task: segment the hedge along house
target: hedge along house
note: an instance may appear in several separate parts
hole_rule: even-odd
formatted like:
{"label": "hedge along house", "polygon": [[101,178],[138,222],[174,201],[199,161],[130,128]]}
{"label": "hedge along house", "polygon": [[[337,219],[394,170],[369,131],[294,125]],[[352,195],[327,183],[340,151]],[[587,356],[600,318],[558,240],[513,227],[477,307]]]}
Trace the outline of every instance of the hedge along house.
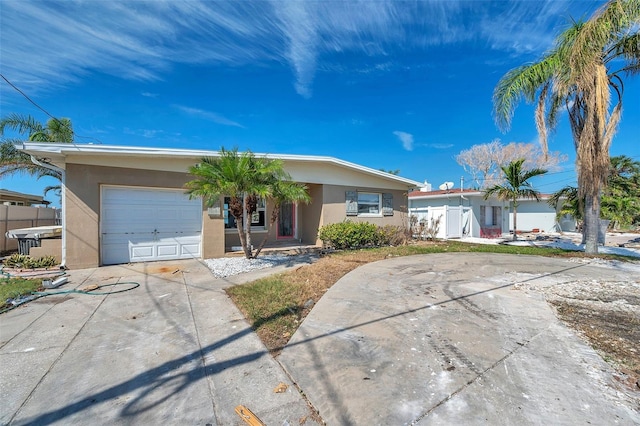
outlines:
{"label": "hedge along house", "polygon": [[[63,264],[71,269],[121,263],[192,258],[212,258],[222,256],[233,247],[240,245],[233,217],[229,215],[223,198],[211,208],[204,206],[201,199],[189,199],[184,190],[185,183],[194,178],[187,173],[189,166],[196,164],[204,157],[218,155],[216,151],[168,149],[98,145],[39,143],[25,142],[19,149],[31,155],[34,162],[63,171],[62,196],[63,224]],[[294,155],[255,155],[284,161],[284,167],[294,181],[306,184],[312,200],[309,205],[283,205],[280,219],[270,233],[269,242],[285,241],[307,244],[318,244],[317,233],[320,226],[345,220],[365,221],[380,225],[404,225],[408,191],[421,183],[330,157]],[[261,201],[257,213],[252,216],[252,232],[256,244],[267,231],[272,206]]]}

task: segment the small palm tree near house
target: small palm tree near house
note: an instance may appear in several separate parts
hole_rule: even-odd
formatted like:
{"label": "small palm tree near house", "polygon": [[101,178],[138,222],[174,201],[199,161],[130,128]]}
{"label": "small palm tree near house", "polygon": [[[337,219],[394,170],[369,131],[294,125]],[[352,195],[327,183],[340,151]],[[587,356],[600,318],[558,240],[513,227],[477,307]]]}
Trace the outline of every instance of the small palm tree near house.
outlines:
{"label": "small palm tree near house", "polygon": [[514,225],[513,236],[513,240],[517,240],[517,214],[518,200],[522,198],[529,198],[539,200],[540,193],[533,189],[529,180],[534,177],[547,173],[547,170],[536,168],[529,170],[523,170],[522,166],[526,159],[519,159],[501,167],[504,175],[504,183],[495,185],[485,190],[484,200],[496,194],[500,200],[507,201],[511,203],[513,210],[513,219]]}
{"label": "small palm tree near house", "polygon": [[[48,176],[60,181],[62,177],[59,172],[34,164],[31,160],[30,156],[16,149],[15,144],[20,143],[21,139],[11,138],[5,139],[4,136],[7,129],[13,131],[33,142],[69,143],[73,142],[74,134],[71,120],[67,118],[50,118],[45,126],[29,115],[22,115],[13,113],[8,115],[0,120],[0,134],[3,138],[0,147],[0,177],[6,177],[19,174],[28,174],[38,179]],[[44,192],[45,196],[49,191],[60,192],[60,185],[46,186]]]}
{"label": "small palm tree near house", "polygon": [[[279,205],[285,202],[301,202],[308,203],[310,199],[306,186],[291,181],[291,177],[284,170],[282,161],[255,156],[251,151],[239,153],[237,148],[230,150],[220,149],[219,157],[203,157],[201,162],[189,168],[189,173],[196,178],[186,183],[186,193],[192,198],[201,197],[207,206],[211,206],[220,201],[221,197],[229,197],[228,211],[235,219],[240,242],[246,258],[250,259],[258,256],[279,216]],[[270,220],[270,226],[256,252],[252,249],[251,217],[257,210],[259,198],[275,204]]]}
{"label": "small palm tree near house", "polygon": [[577,222],[578,229],[582,229],[583,214],[584,208],[582,199],[578,196],[578,188],[570,185],[568,185],[553,193],[549,199],[548,204],[557,210],[556,219],[559,220],[562,216],[569,215],[573,217]]}

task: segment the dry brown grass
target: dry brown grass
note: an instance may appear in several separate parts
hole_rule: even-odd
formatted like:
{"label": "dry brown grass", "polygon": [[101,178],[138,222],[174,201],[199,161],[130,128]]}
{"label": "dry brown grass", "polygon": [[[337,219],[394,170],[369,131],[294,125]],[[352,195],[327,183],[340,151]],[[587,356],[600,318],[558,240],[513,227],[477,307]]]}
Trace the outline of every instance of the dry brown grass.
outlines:
{"label": "dry brown grass", "polygon": [[[323,256],[316,262],[287,272],[228,289],[228,294],[243,313],[270,352],[275,356],[281,351],[313,306],[335,282],[351,271],[364,264],[391,257],[418,254],[453,252],[487,252],[536,255],[560,257],[594,257],[580,252],[569,252],[558,249],[501,245],[479,245],[448,241],[423,242],[397,247],[338,252]],[[640,354],[637,350],[638,333],[637,320],[633,321],[629,318],[613,318],[611,313],[593,312],[589,314],[574,307],[565,306],[559,310],[559,317],[569,325],[584,333],[592,345],[617,367],[621,367],[631,380],[628,384],[635,388],[635,382],[639,377]],[[618,328],[615,334],[611,328],[612,319],[617,324],[634,324],[630,327]],[[621,257],[604,255],[599,257],[607,259],[624,259]]]}
{"label": "dry brown grass", "polygon": [[353,252],[337,253],[324,256],[314,263],[302,266],[288,272],[229,289],[228,294],[251,323],[260,338],[265,344],[272,354],[277,355],[287,342],[313,306],[333,284],[349,272],[366,263],[384,259],[389,254],[382,251],[367,250]]}
{"label": "dry brown grass", "polygon": [[567,299],[562,300],[552,300],[551,303],[555,306],[558,317],[569,326],[577,331],[602,355],[604,359],[610,362],[622,373],[618,378],[636,392],[640,390],[640,351],[638,347],[640,340],[640,315],[633,315],[628,312],[616,310],[614,305],[609,306],[605,304],[598,309],[591,306],[586,306],[578,301]]}

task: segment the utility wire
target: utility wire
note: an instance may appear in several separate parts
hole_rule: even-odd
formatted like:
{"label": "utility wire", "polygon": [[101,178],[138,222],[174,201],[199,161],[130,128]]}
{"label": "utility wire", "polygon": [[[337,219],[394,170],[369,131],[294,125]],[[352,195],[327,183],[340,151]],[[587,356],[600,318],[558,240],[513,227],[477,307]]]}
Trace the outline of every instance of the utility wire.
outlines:
{"label": "utility wire", "polygon": [[63,122],[55,117],[42,107],[34,101],[25,93],[10,81],[2,74],[0,72],[0,77],[5,81],[15,90],[19,93],[32,104],[37,108],[43,112],[52,119],[62,126],[67,127],[72,133],[75,137],[85,139],[91,139],[97,141],[98,143],[102,143],[100,140],[94,137],[84,136],[78,135],[68,124]]}

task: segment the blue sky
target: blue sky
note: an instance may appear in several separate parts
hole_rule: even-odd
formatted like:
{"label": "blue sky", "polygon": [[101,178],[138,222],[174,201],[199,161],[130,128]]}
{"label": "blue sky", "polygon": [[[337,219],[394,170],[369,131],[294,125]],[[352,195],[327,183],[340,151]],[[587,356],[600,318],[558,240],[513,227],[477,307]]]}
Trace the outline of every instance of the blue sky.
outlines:
{"label": "blue sky", "polygon": [[[135,1],[0,1],[0,72],[54,117],[71,117],[78,142],[122,145],[206,149],[239,147],[261,153],[328,155],[374,168],[399,169],[401,176],[438,185],[446,180],[458,183],[465,172],[453,159],[462,149],[499,138],[504,142],[537,142],[532,106],[519,105],[510,131],[503,135],[493,123],[491,97],[496,82],[510,69],[540,57],[571,20],[589,16],[604,2],[596,1],[320,1]],[[612,155],[625,154],[640,160],[640,78],[626,80],[624,117],[611,149]],[[560,171],[535,180],[537,188],[546,193],[575,182],[573,144],[567,122],[563,119],[549,146],[570,156]],[[12,113],[30,114],[44,123],[48,117],[2,80],[0,84],[0,116]],[[0,188],[38,194],[49,183],[24,176],[1,179]]]}

